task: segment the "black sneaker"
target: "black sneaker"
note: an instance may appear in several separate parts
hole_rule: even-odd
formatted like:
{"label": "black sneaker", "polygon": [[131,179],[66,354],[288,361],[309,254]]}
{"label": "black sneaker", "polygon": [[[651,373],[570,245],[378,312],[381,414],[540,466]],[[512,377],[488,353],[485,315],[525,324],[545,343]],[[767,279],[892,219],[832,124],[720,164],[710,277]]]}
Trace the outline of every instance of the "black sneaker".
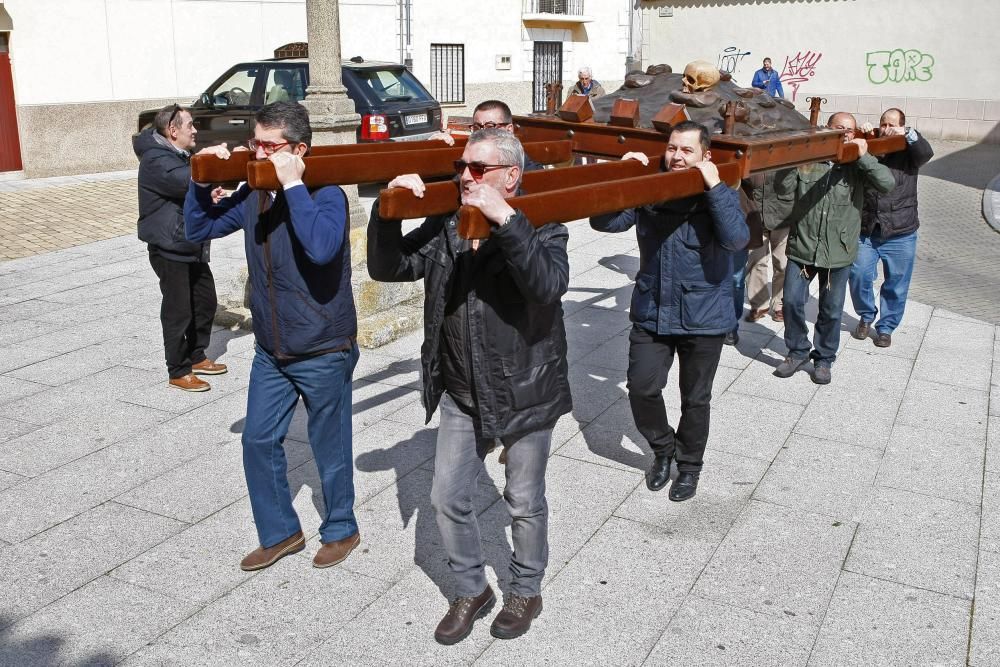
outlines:
{"label": "black sneaker", "polygon": [[789,378],[803,365],[809,360],[805,359],[798,359],[790,357],[786,357],[777,367],[774,371],[773,375],[780,378]]}

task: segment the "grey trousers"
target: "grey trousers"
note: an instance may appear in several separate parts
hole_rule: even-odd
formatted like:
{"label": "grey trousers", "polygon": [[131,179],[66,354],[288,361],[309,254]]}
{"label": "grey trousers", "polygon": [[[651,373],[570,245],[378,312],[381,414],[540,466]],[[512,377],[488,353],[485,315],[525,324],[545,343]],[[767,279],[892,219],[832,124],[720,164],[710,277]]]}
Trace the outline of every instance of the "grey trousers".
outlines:
{"label": "grey trousers", "polygon": [[[494,442],[476,439],[472,418],[462,412],[448,394],[443,394],[440,405],[440,418],[431,498],[450,568],[456,579],[456,594],[461,597],[473,597],[482,593],[487,584],[480,532],[474,506],[478,477],[484,469],[483,460]],[[548,557],[547,524],[548,513],[544,477],[551,444],[552,428],[501,440],[507,449],[506,482],[503,498],[512,522],[513,553],[510,564],[511,594],[528,597],[539,595]]]}

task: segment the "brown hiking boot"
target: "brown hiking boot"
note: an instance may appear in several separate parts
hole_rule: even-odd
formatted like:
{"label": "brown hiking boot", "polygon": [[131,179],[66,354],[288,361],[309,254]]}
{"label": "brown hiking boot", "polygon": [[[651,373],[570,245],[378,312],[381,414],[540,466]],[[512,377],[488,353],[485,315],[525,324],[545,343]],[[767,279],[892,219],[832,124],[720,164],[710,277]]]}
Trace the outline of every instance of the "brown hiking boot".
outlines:
{"label": "brown hiking boot", "polygon": [[197,377],[192,372],[179,378],[171,378],[168,383],[170,387],[174,387],[189,392],[203,392],[211,389],[211,385]]}
{"label": "brown hiking boot", "polygon": [[328,543],[324,543],[314,557],[313,562],[313,566],[319,568],[326,568],[337,564],[346,559],[361,541],[359,532],[346,538]]}
{"label": "brown hiking boot", "polygon": [[445,645],[452,645],[464,639],[471,633],[475,620],[486,616],[494,606],[496,599],[491,587],[487,584],[485,590],[479,595],[475,597],[460,597],[455,599],[450,606],[448,611],[437,626],[434,636],[436,641]]}
{"label": "brown hiking boot", "polygon": [[871,322],[867,322],[860,320],[856,328],[851,334],[855,339],[864,340],[869,337],[871,326]]}
{"label": "brown hiking boot", "polygon": [[270,566],[283,557],[303,550],[305,546],[304,536],[301,530],[285,540],[268,548],[258,547],[241,561],[240,568],[245,571],[253,571],[263,569]]}
{"label": "brown hiking boot", "polygon": [[529,630],[532,622],[542,612],[542,596],[526,597],[510,594],[506,600],[503,609],[494,620],[491,626],[491,634],[495,637],[501,639],[511,639],[521,636]]}

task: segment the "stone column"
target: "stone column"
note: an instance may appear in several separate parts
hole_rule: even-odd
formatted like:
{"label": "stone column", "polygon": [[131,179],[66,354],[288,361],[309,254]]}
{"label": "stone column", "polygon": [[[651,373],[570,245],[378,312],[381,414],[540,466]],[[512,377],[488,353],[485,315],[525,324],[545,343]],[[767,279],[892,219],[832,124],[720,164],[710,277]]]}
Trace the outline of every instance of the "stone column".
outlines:
{"label": "stone column", "polygon": [[[343,84],[339,24],[339,0],[306,0],[310,82],[303,104],[309,112],[314,145],[346,144],[354,143],[360,120]],[[352,279],[359,320],[358,341],[364,347],[378,347],[419,326],[422,321],[422,283],[379,283],[369,279],[366,263],[366,247],[368,212],[361,204],[356,186],[345,186],[350,208],[351,232]]]}

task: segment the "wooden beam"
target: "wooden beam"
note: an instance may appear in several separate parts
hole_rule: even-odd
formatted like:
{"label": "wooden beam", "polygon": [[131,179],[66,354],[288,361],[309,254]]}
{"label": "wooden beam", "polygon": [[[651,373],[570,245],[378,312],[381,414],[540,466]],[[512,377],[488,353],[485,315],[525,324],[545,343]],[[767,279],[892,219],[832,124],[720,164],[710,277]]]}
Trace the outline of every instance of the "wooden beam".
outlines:
{"label": "wooden beam", "polygon": [[[508,204],[522,211],[535,228],[551,222],[567,222],[586,217],[614,212],[645,205],[697,195],[705,191],[701,172],[695,169],[669,172],[567,188],[550,192],[526,195],[508,200]],[[483,239],[489,236],[491,227],[477,207],[461,206],[458,233],[466,239]],[[741,177],[739,164],[734,163],[719,164],[720,178],[729,185],[737,187]]]}
{"label": "wooden beam", "polygon": [[[528,172],[523,176],[522,189],[527,193],[536,194],[568,187],[626,179],[658,172],[660,161],[654,158],[648,167],[635,160],[611,162],[558,169]],[[459,186],[455,181],[427,184],[423,198],[418,198],[407,188],[382,189],[379,200],[379,216],[385,220],[416,218],[447,214],[458,210],[461,204]]]}

